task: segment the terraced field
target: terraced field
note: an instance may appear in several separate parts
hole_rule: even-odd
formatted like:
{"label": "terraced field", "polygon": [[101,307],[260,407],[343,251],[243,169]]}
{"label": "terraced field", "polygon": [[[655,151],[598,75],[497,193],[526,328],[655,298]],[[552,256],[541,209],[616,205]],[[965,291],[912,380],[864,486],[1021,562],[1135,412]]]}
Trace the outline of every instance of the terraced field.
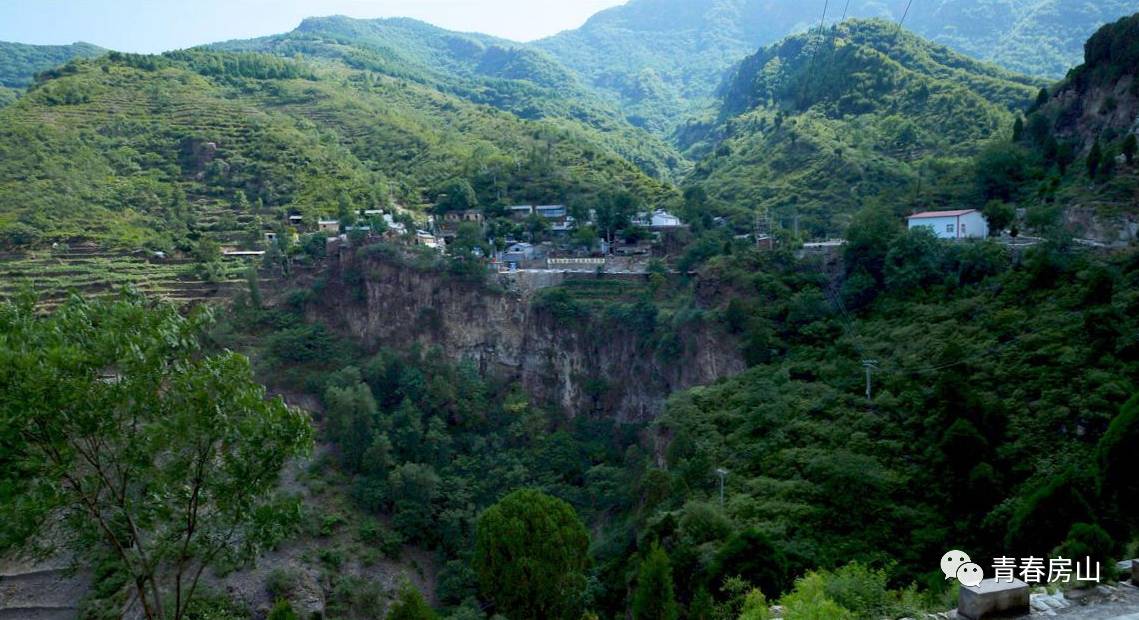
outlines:
{"label": "terraced field", "polygon": [[10,298],[22,291],[30,289],[39,296],[45,308],[54,307],[73,292],[88,296],[110,295],[129,285],[151,296],[168,300],[180,305],[189,305],[223,298],[246,286],[244,275],[249,263],[245,259],[229,258],[223,261],[224,271],[218,282],[203,282],[196,272],[194,262],[184,259],[159,258],[152,256],[103,251],[92,247],[71,249],[0,255],[0,298]]}

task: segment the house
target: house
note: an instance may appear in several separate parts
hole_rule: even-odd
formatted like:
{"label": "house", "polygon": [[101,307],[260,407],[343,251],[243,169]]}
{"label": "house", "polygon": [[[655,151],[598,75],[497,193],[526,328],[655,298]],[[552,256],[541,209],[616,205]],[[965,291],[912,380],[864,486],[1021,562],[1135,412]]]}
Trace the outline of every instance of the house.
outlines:
{"label": "house", "polygon": [[520,220],[525,219],[534,213],[534,207],[530,205],[516,205],[514,206],[509,206],[505,209],[513,219]]}
{"label": "house", "polygon": [[330,236],[335,236],[339,234],[340,230],[340,222],[336,220],[319,219],[318,222],[318,231],[326,234]]}
{"label": "house", "polygon": [[289,225],[295,227],[299,228],[303,228],[304,224],[304,216],[297,214],[292,214],[288,216],[287,221]]}
{"label": "house", "polygon": [[396,222],[393,215],[389,213],[384,213],[382,217],[387,226],[389,231],[401,235],[406,232],[406,228],[404,224],[399,222]]}
{"label": "house", "polygon": [[662,229],[681,228],[683,225],[679,217],[673,215],[662,209],[659,209],[650,214],[646,213],[640,214],[632,220],[632,223],[637,226],[654,229]]}
{"label": "house", "polygon": [[473,222],[482,225],[484,217],[481,211],[473,209],[459,211],[453,211],[445,213],[443,217],[445,224],[456,225],[465,222]]}
{"label": "house", "polygon": [[920,227],[930,227],[938,238],[945,239],[986,238],[989,233],[987,221],[979,210],[972,209],[937,211],[920,212],[910,216],[907,220],[909,229]]}
{"label": "house", "polygon": [[445,249],[445,244],[442,239],[437,237],[429,231],[421,230],[416,230],[415,244],[443,252]]}
{"label": "house", "polygon": [[503,262],[510,263],[517,263],[528,260],[533,260],[537,254],[533,245],[529,243],[519,242],[508,246],[504,252],[502,258]]}
{"label": "house", "polygon": [[565,219],[568,215],[568,211],[565,205],[545,205],[534,207],[534,212],[547,219]]}

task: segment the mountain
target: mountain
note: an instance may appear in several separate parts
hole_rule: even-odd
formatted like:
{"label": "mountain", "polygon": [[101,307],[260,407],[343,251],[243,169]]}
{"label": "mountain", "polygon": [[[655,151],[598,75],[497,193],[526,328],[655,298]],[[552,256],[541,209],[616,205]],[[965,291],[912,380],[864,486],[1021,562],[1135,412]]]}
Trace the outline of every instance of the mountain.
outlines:
{"label": "mountain", "polygon": [[986,151],[977,168],[984,171],[986,199],[1012,203],[1028,209],[1029,219],[1042,224],[1055,224],[1061,207],[1066,213],[1067,223],[1079,236],[1111,244],[1127,243],[1134,237],[1132,221],[1138,211],[1135,198],[1139,195],[1138,129],[1139,121],[1139,13],[1102,28],[1087,42],[1084,63],[1070,71],[1067,78],[1044,92],[1001,142]]}
{"label": "mountain", "polygon": [[74,58],[88,58],[102,55],[106,50],[90,44],[80,42],[69,45],[55,46],[45,46],[6,42],[0,41],[0,107],[14,100],[20,92],[32,83],[36,74],[47,69],[61,65]]}
{"label": "mountain", "polygon": [[69,45],[55,46],[44,46],[5,42],[0,42],[0,86],[18,89],[31,85],[36,74],[44,70],[64,64],[74,58],[89,58],[101,55],[107,51],[97,46],[80,42]]}
{"label": "mountain", "polygon": [[80,237],[118,246],[184,247],[204,234],[224,242],[260,237],[261,231],[279,226],[288,210],[314,217],[338,213],[339,205],[366,207],[400,204],[416,208],[455,176],[470,180],[482,205],[506,201],[558,201],[626,188],[651,203],[671,193],[596,139],[596,132],[572,123],[522,119],[409,80],[352,69],[336,63],[309,63],[255,53],[190,50],[153,57],[112,53],[99,59],[75,61],[47,74],[16,103],[0,111],[0,245],[30,245]]}
{"label": "mountain", "polygon": [[[743,57],[786,36],[818,25],[823,15],[824,2],[788,2],[784,0],[631,0],[628,4],[598,13],[580,29],[564,32],[533,44],[551,53],[605,95],[618,101],[632,123],[665,135],[692,115],[715,103],[712,96],[726,70]],[[880,18],[898,21],[905,15],[905,27],[924,37],[980,59],[992,61],[1009,69],[1041,77],[1058,78],[1078,62],[1083,43],[1098,26],[1139,9],[1139,0],[1108,0],[1101,2],[1067,2],[1063,0],[939,0],[911,3],[906,0],[853,0],[848,3],[829,2],[825,21],[830,24],[845,17]]]}
{"label": "mountain", "polygon": [[975,154],[992,136],[1013,123],[1012,108],[1027,108],[1042,84],[971,59],[899,29],[885,20],[851,20],[829,29],[825,35],[815,33],[792,36],[744,60],[723,88],[717,120],[703,128],[688,127],[683,134],[689,150],[702,158],[689,181],[702,187],[715,205],[749,223],[753,209],[768,209],[781,218],[799,218],[810,236],[838,235],[844,230],[848,216],[866,201],[889,200],[896,204],[928,202],[930,207],[947,198],[920,192],[955,166],[954,160]]}
{"label": "mountain", "polygon": [[596,139],[605,143],[652,175],[666,177],[684,164],[675,150],[661,139],[632,127],[617,109],[581,82],[574,74],[544,52],[491,36],[451,32],[413,19],[360,20],[337,16],[305,19],[293,32],[258,39],[220,43],[210,47],[222,51],[252,51],[335,62],[356,70],[407,80],[476,103],[508,111],[523,119],[548,119],[591,131]]}

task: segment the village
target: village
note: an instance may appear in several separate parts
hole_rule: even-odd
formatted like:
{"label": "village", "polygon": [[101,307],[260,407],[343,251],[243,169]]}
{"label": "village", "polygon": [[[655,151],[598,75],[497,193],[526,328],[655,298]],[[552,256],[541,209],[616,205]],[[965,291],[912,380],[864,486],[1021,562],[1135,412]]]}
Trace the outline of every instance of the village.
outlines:
{"label": "village", "polygon": [[315,219],[291,211],[279,225],[273,225],[257,243],[223,245],[223,256],[235,258],[256,258],[297,246],[306,238],[323,238],[326,253],[334,254],[356,246],[385,242],[429,249],[450,257],[464,251],[485,262],[488,270],[496,272],[527,271],[581,271],[621,273],[646,273],[652,258],[664,256],[668,247],[683,245],[688,226],[678,217],[662,209],[639,212],[612,223],[607,234],[599,230],[596,212],[591,209],[577,219],[564,204],[542,205],[525,204],[494,208],[439,212],[433,205],[424,210],[429,214],[418,218],[405,208],[365,209]]}

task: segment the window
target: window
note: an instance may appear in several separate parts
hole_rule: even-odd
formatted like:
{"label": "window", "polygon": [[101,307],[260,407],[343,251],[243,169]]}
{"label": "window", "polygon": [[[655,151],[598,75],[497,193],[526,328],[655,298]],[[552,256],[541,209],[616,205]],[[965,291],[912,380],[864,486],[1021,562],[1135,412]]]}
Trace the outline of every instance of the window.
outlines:
{"label": "window", "polygon": [[946,232],[949,233],[953,233],[954,231],[954,224],[948,224],[946,227]]}

